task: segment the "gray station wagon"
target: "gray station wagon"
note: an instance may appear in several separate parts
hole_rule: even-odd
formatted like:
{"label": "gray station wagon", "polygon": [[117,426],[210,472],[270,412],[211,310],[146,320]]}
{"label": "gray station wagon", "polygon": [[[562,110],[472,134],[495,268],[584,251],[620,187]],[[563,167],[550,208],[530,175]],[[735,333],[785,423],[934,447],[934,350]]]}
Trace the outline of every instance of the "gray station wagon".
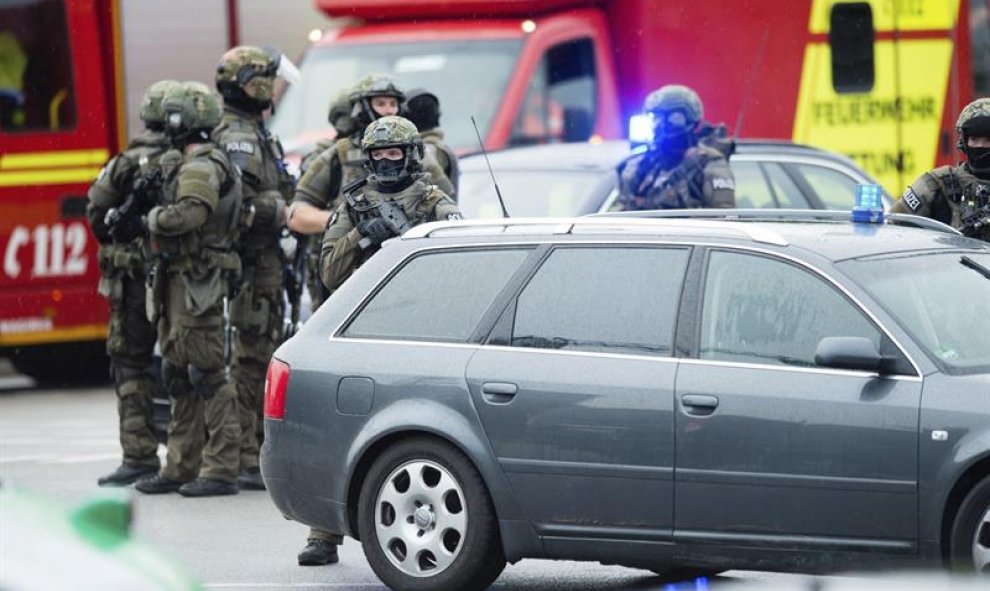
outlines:
{"label": "gray station wagon", "polygon": [[906,564],[942,564],[990,575],[990,247],[925,218],[891,215],[884,224],[853,223],[841,212],[738,210],[557,219],[502,219],[426,224],[390,241],[337,291],[292,340],[280,346],[269,368],[262,469],[271,497],[284,516],[358,538],[375,573],[392,589],[482,589],[495,580],[507,561],[535,558],[590,560],[673,573],[738,569],[809,572]]}

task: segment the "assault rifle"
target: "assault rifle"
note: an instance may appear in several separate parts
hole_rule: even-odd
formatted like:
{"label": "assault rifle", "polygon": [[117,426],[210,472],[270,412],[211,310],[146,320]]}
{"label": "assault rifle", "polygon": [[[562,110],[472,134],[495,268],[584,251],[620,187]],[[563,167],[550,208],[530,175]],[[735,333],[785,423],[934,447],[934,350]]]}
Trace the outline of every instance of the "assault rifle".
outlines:
{"label": "assault rifle", "polygon": [[[361,186],[356,183],[352,183],[353,187],[347,187],[351,190],[345,193],[345,198],[352,209],[360,216],[376,216],[382,218],[394,236],[400,236],[413,227],[401,205],[393,201],[383,200],[373,204],[366,204],[358,203],[353,194],[353,190]],[[365,250],[373,246],[373,241],[364,236],[357,244],[360,249]]]}
{"label": "assault rifle", "polygon": [[990,188],[980,185],[976,192],[975,202],[969,201],[963,203],[963,211],[961,219],[961,225],[959,229],[962,234],[968,237],[977,238],[982,238],[986,228],[990,228]]}
{"label": "assault rifle", "polygon": [[104,223],[107,227],[110,235],[117,243],[124,243],[129,242],[141,236],[144,231],[140,218],[147,213],[158,203],[161,184],[161,173],[157,169],[146,175],[136,175],[132,190],[123,203],[118,207],[109,209],[104,218]]}

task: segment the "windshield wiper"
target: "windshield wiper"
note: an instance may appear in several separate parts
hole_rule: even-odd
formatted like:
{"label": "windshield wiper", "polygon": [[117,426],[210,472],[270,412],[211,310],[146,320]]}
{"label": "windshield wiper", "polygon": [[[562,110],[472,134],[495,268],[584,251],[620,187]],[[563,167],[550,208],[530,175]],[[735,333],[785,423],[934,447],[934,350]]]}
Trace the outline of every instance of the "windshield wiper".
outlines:
{"label": "windshield wiper", "polygon": [[990,280],[990,268],[988,268],[969,257],[965,255],[961,257],[960,262],[963,265],[976,271],[986,278]]}

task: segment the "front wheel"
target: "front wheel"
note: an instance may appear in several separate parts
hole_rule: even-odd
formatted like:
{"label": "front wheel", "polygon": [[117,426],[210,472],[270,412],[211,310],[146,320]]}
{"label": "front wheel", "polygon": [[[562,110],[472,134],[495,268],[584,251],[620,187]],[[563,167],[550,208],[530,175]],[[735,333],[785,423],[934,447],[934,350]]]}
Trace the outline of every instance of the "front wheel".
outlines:
{"label": "front wheel", "polygon": [[990,476],[976,485],[965,498],[956,517],[953,525],[950,544],[952,565],[955,570],[979,573],[990,577]]}
{"label": "front wheel", "polygon": [[373,570],[387,586],[400,591],[425,591],[454,589],[466,591],[485,589],[497,578],[505,566],[497,519],[485,484],[476,468],[464,454],[447,444],[428,438],[415,438],[402,441],[389,449],[376,460],[363,483],[359,499],[358,528],[365,555]]}

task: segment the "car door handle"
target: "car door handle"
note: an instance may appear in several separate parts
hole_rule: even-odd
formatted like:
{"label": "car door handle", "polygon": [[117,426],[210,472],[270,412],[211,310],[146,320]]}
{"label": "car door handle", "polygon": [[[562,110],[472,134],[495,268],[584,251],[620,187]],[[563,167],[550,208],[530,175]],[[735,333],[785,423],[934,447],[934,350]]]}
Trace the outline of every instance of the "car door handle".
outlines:
{"label": "car door handle", "polygon": [[718,406],[719,400],[716,396],[695,394],[686,394],[681,397],[681,401],[687,414],[699,416],[706,416],[712,414]]}
{"label": "car door handle", "polygon": [[518,390],[517,386],[511,383],[495,382],[489,382],[482,385],[481,390],[483,396],[485,400],[493,404],[508,404],[514,397]]}

